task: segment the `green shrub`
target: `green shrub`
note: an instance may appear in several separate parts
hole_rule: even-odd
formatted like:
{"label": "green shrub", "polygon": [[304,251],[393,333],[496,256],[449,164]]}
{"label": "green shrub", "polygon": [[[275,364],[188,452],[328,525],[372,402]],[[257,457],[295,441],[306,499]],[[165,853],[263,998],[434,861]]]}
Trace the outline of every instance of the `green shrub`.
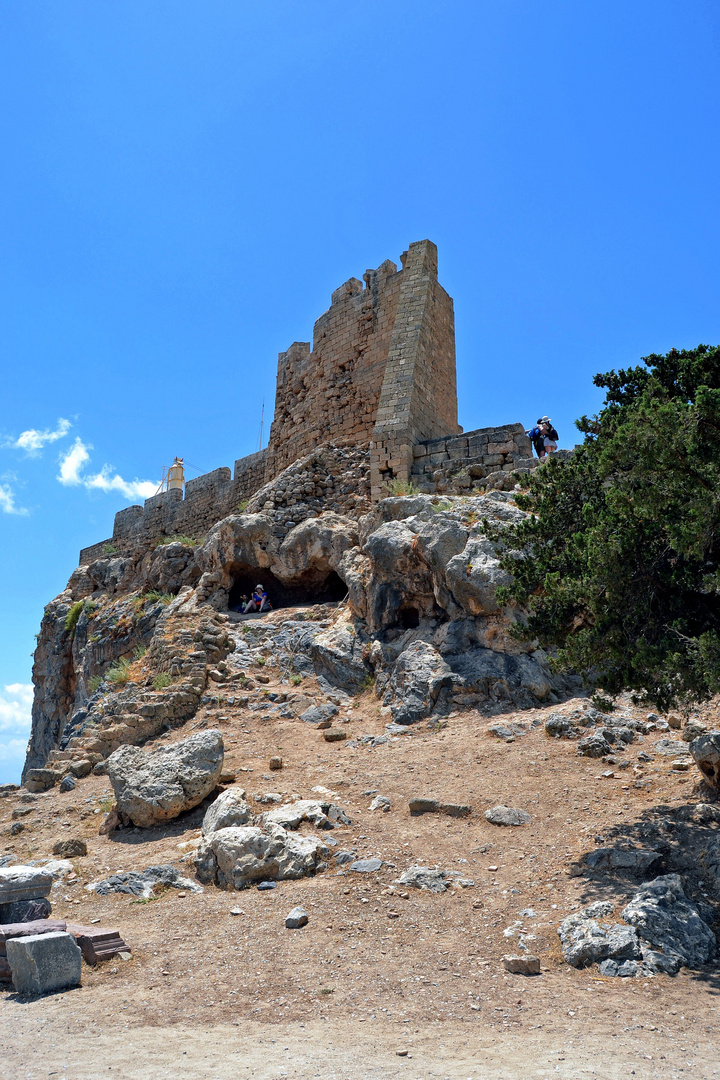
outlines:
{"label": "green shrub", "polygon": [[180,543],[186,546],[197,546],[203,542],[199,539],[194,538],[184,534],[178,534],[176,535],[166,536],[159,539],[158,546],[165,546],[172,543]]}
{"label": "green shrub", "polygon": [[89,695],[92,696],[96,692],[103,681],[103,676],[99,674],[91,676],[87,683]]}
{"label": "green shrub", "polygon": [[169,674],[162,672],[154,678],[152,685],[154,690],[162,690],[171,684],[172,680]]}
{"label": "green shrub", "polygon": [[298,674],[290,676],[290,683],[295,686],[299,685],[302,681],[302,677]]}
{"label": "green shrub", "polygon": [[80,600],[71,606],[65,618],[65,629],[70,632],[74,633],[77,623],[84,607],[84,600]]}
{"label": "green shrub", "polygon": [[172,594],[156,590],[152,590],[142,596],[141,598],[145,604],[152,604],[159,602],[166,606],[176,598]]}
{"label": "green shrub", "polygon": [[136,660],[142,659],[146,655],[147,651],[147,647],[142,645],[137,645],[133,652],[133,658]]}
{"label": "green shrub", "polygon": [[237,510],[238,513],[242,514],[245,510],[250,500],[247,498],[242,500],[238,505]]}
{"label": "green shrub", "polygon": [[121,658],[108,670],[105,677],[107,681],[116,686],[123,686],[129,681],[130,675],[130,663],[126,658]]}
{"label": "green shrub", "polygon": [[404,481],[398,478],[386,482],[383,486],[385,492],[391,496],[410,496],[419,494],[419,488],[411,481]]}
{"label": "green shrub", "polygon": [[255,662],[261,667],[265,665],[266,663],[267,658],[263,656],[258,656],[260,657],[256,657]]}
{"label": "green shrub", "polygon": [[109,543],[104,545],[103,550],[103,554],[108,555],[112,555],[118,553],[118,549],[113,543]]}

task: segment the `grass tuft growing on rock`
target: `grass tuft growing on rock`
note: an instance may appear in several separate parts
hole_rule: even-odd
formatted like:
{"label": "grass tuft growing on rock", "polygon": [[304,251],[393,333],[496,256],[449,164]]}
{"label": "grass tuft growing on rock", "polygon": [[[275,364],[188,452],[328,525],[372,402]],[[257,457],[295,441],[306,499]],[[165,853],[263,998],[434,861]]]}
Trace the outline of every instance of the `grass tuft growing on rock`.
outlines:
{"label": "grass tuft growing on rock", "polygon": [[115,686],[125,686],[130,679],[130,671],[131,663],[126,659],[121,657],[108,671],[105,677],[108,682]]}
{"label": "grass tuft growing on rock", "polygon": [[154,690],[163,690],[171,684],[172,680],[169,674],[161,672],[154,679],[152,685]]}
{"label": "grass tuft growing on rock", "polygon": [[74,632],[81,613],[84,607],[84,601],[79,599],[69,610],[65,619],[65,630],[75,633]]}

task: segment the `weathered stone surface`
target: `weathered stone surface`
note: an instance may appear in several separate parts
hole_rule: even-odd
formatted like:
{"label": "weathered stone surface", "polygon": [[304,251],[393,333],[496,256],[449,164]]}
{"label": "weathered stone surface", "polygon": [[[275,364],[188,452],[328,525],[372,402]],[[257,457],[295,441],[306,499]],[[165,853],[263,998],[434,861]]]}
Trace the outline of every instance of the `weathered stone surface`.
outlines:
{"label": "weathered stone surface", "polygon": [[683,965],[691,967],[701,966],[711,960],[716,954],[716,941],[714,933],[701,917],[697,908],[685,895],[680,876],[675,873],[657,878],[642,887],[622,912],[623,919],[637,929],[644,940],[667,955],[678,957]]}
{"label": "weathered stone surface", "polygon": [[113,753],[107,763],[107,771],[114,790],[118,811],[127,815],[138,827],[145,827],[177,817],[181,813],[199,804],[216,786],[223,764],[223,743],[220,731],[211,730],[195,734],[177,744],[146,752],[135,746],[124,746]]}
{"label": "weathered stone surface", "polygon": [[0,924],[26,923],[48,918],[52,910],[50,900],[44,896],[33,900],[22,900],[0,905]]}
{"label": "weathered stone surface", "polygon": [[600,758],[611,752],[612,746],[606,739],[604,735],[598,732],[585,737],[578,742],[577,751],[577,755],[595,758]]}
{"label": "weathered stone surface", "polygon": [[127,894],[145,898],[149,898],[168,887],[200,893],[203,889],[190,879],[182,877],[177,869],[170,865],[151,866],[143,871],[123,871],[108,878],[90,883],[85,887],[88,892],[93,891],[102,896],[112,893]]}
{"label": "weathered stone surface", "polygon": [[80,838],[72,838],[55,842],[52,850],[53,854],[66,859],[87,856],[87,845],[86,841]]}
{"label": "weathered stone surface", "polygon": [[472,537],[468,541],[462,553],[451,558],[446,569],[446,577],[447,585],[457,602],[465,611],[474,616],[495,614],[499,609],[496,597],[496,591],[499,586],[509,584],[511,580],[507,572],[500,568],[495,547],[490,541],[483,537]]}
{"label": "weathered stone surface", "polygon": [[37,995],[77,985],[81,977],[81,951],[72,935],[66,932],[12,938],[7,941],[7,957],[16,991],[21,994]]}
{"label": "weathered stone surface", "polygon": [[442,690],[452,685],[452,672],[434,647],[423,641],[416,641],[401,654],[392,669],[384,703],[390,704],[393,721],[405,725],[414,723],[430,715]]}
{"label": "weathered stone surface", "polygon": [[23,778],[23,784],[30,793],[43,792],[52,788],[58,780],[58,775],[54,770],[43,768],[33,768],[26,771]]}
{"label": "weathered stone surface", "polygon": [[420,797],[418,798],[413,798],[409,800],[409,808],[411,815],[416,816],[427,813],[439,813],[454,817],[467,817],[471,815],[471,807],[466,804],[446,803],[435,799]]}
{"label": "weathered stone surface", "polygon": [[362,873],[372,873],[382,868],[382,860],[378,858],[367,858],[353,861],[349,868],[352,871]]}
{"label": "weathered stone surface", "polygon": [[[655,744],[653,748],[655,752],[665,756],[670,756],[675,757],[686,754],[688,750],[688,746],[682,741],[667,739],[660,739]],[[689,749],[692,754],[692,744]]]}
{"label": "weathered stone surface", "polygon": [[323,730],[323,740],[330,743],[346,741],[347,737],[347,732],[339,729]]}
{"label": "weathered stone surface", "polygon": [[199,880],[207,884],[214,884],[223,889],[242,889],[258,881],[295,879],[315,873],[330,855],[330,851],[319,838],[294,835],[278,825],[269,825],[266,829],[256,825],[221,829],[203,838],[195,858],[195,865]]}
{"label": "weathered stone surface", "polygon": [[220,795],[211,805],[205,813],[202,824],[202,834],[206,835],[223,828],[246,825],[252,821],[252,813],[250,807],[246,801],[244,790],[231,788]]}
{"label": "weathered stone surface", "polygon": [[642,959],[642,951],[637,931],[633,928],[617,924],[610,926],[601,926],[595,919],[589,918],[584,912],[567,916],[558,929],[565,961],[575,967],[584,967],[605,959],[621,960]]}
{"label": "weathered stone surface", "polygon": [[307,912],[301,906],[296,906],[286,915],[285,924],[286,928],[293,929],[298,929],[308,924],[309,920]]}
{"label": "weathered stone surface", "polygon": [[401,874],[396,883],[400,885],[426,890],[435,893],[441,893],[448,889],[445,871],[419,866],[412,866]]}
{"label": "weathered stone surface", "polygon": [[499,805],[486,811],[484,815],[489,822],[496,825],[507,826],[519,826],[527,824],[531,821],[530,815],[524,810]]}
{"label": "weathered stone surface", "polygon": [[540,958],[526,953],[525,955],[505,955],[503,958],[503,965],[505,970],[513,974],[532,975],[538,975],[541,971]]}
{"label": "weathered stone surface", "polygon": [[41,868],[19,865],[7,867],[0,867],[0,904],[4,905],[18,901],[32,900],[48,896],[52,885],[52,877]]}
{"label": "weathered stone surface", "polygon": [[614,848],[599,848],[585,856],[585,864],[592,869],[615,870],[627,871],[636,874],[644,874],[661,861],[662,857],[660,853],[651,849]]}
{"label": "weathered stone surface", "polygon": [[715,788],[720,790],[720,731],[711,731],[692,740],[689,745],[689,750],[694,760],[707,782]]}
{"label": "weathered stone surface", "polygon": [[130,953],[130,949],[117,930],[109,929],[96,926],[85,926],[68,924],[67,931],[72,934],[81,950],[83,958],[88,965],[93,966],[102,961],[110,959],[122,952]]}
{"label": "weathered stone surface", "polygon": [[300,716],[300,720],[313,724],[318,724],[324,721],[332,719],[339,711],[336,705],[329,704],[315,705],[304,711]]}

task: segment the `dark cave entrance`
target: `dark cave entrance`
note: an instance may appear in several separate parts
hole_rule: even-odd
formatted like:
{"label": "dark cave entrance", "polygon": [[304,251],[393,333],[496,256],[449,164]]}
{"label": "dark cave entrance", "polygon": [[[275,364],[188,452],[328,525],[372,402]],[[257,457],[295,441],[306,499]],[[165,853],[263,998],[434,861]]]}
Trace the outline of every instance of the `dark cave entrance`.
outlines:
{"label": "dark cave entrance", "polygon": [[229,595],[229,610],[238,611],[243,596],[249,598],[256,585],[261,584],[265,590],[274,609],[298,605],[338,602],[344,599],[348,591],[347,586],[335,571],[326,568],[309,571],[298,581],[291,585],[282,582],[267,569],[253,567],[241,566],[233,574],[233,583]]}
{"label": "dark cave entrance", "polygon": [[416,606],[408,604],[403,604],[398,611],[396,622],[398,626],[405,630],[410,629],[414,629],[419,626],[420,618],[420,612]]}

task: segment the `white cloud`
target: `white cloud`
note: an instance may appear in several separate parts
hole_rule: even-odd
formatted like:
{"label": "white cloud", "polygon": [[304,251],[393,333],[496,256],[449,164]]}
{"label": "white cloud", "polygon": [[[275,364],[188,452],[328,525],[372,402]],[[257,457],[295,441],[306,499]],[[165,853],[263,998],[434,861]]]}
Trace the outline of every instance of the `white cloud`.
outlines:
{"label": "white cloud", "polygon": [[36,456],[46,444],[54,442],[64,437],[72,425],[67,419],[59,418],[55,430],[47,429],[43,431],[31,429],[25,431],[13,442],[9,444],[12,448],[24,450],[29,456]]}
{"label": "white cloud", "polygon": [[80,437],[76,437],[72,447],[60,457],[60,472],[57,478],[63,485],[77,485],[83,482],[80,474],[85,465],[90,459],[89,451],[93,447],[89,444],[84,444]]}
{"label": "white cloud", "polygon": [[20,734],[25,731],[29,731],[31,722],[31,710],[33,698],[33,686],[29,684],[16,683],[4,686],[4,692],[0,693],[0,731],[9,731],[14,735]]}
{"label": "white cloud", "polygon": [[83,475],[84,468],[90,460],[89,450],[93,449],[92,445],[83,443],[78,436],[71,448],[60,459],[60,472],[57,479],[64,485],[83,485],[86,489],[107,492],[118,492],[128,499],[141,498],[148,498],[155,494],[159,486],[158,482],[137,480],[127,481],[118,474],[113,475],[110,465],[104,465],[98,473]]}
{"label": "white cloud", "polygon": [[102,470],[97,474],[86,477],[83,482],[86,487],[91,490],[95,489],[107,492],[118,491],[128,498],[149,498],[155,494],[159,486],[158,482],[142,481],[137,480],[127,481],[117,474],[110,476],[110,466],[103,466]]}
{"label": "white cloud", "polygon": [[4,513],[18,515],[27,515],[28,511],[26,508],[18,507],[15,502],[15,494],[10,484],[0,482],[0,510]]}
{"label": "white cloud", "polygon": [[7,742],[0,742],[0,762],[24,762],[27,750],[27,739],[12,739]]}

